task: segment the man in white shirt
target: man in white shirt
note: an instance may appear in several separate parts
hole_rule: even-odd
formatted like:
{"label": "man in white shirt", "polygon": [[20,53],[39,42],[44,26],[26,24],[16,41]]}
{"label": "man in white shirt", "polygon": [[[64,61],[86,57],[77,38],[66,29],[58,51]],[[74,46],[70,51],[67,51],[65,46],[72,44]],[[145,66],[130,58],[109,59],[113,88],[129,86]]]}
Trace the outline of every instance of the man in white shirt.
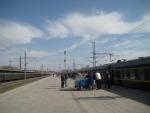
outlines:
{"label": "man in white shirt", "polygon": [[96,79],[97,89],[101,89],[102,79],[102,77],[100,73],[98,72],[96,72]]}

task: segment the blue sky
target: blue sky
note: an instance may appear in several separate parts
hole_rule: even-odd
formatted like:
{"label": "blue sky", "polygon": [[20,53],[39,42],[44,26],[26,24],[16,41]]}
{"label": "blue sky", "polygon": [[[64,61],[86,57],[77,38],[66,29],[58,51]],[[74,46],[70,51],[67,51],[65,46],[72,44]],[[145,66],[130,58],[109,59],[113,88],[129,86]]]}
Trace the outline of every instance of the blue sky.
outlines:
{"label": "blue sky", "polygon": [[[64,59],[63,51],[67,49],[67,63],[70,68],[72,68],[73,59],[75,59],[77,69],[82,66],[77,64],[91,65],[90,60],[85,57],[91,57],[92,45],[91,43],[94,39],[96,42],[96,52],[113,52],[114,56],[113,58],[114,62],[119,59],[132,59],[137,58],[143,56],[150,56],[150,49],[149,45],[150,41],[150,1],[146,0],[108,0],[110,1],[102,0],[0,0],[0,60],[1,58],[0,65],[8,65],[10,59],[13,60],[12,65],[18,65],[18,60],[15,59],[20,57],[18,56],[23,56],[25,51],[27,51],[27,56],[34,58],[32,60],[28,58],[28,68],[39,69],[42,64],[44,64],[44,67],[53,70],[53,69],[57,70],[60,63],[62,68],[64,68],[63,58]],[[98,56],[97,62],[98,61],[97,65],[109,63],[108,56]]]}

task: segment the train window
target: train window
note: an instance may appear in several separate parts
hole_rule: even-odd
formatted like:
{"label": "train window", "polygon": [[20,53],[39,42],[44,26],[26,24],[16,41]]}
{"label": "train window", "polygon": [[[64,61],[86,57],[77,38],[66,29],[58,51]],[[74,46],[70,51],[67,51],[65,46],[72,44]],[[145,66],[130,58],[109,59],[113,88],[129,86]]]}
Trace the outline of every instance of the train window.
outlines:
{"label": "train window", "polygon": [[125,77],[125,74],[124,69],[121,74],[122,74],[122,79],[126,78]]}
{"label": "train window", "polygon": [[0,81],[6,80],[5,79],[5,73],[4,72],[0,72]]}
{"label": "train window", "polygon": [[127,78],[130,79],[130,70],[127,70]]}
{"label": "train window", "polygon": [[119,71],[120,78],[122,79],[122,71]]}
{"label": "train window", "polygon": [[117,71],[114,71],[114,77],[116,80],[117,76]]}
{"label": "train window", "polygon": [[139,74],[137,69],[134,70],[135,74],[135,79],[139,80],[140,79]]}
{"label": "train window", "polygon": [[122,69],[119,74],[120,78],[123,79],[124,79],[124,71]]}
{"label": "train window", "polygon": [[150,80],[150,69],[146,69],[144,70],[145,74],[145,80]]}
{"label": "train window", "polygon": [[120,71],[117,71],[116,74],[117,78],[120,78]]}
{"label": "train window", "polygon": [[130,77],[130,79],[135,79],[135,74],[134,70],[131,70]]}
{"label": "train window", "polygon": [[124,79],[127,79],[127,71],[125,69],[124,74]]}
{"label": "train window", "polygon": [[140,80],[144,80],[144,70],[143,69],[139,69],[138,72],[138,77]]}

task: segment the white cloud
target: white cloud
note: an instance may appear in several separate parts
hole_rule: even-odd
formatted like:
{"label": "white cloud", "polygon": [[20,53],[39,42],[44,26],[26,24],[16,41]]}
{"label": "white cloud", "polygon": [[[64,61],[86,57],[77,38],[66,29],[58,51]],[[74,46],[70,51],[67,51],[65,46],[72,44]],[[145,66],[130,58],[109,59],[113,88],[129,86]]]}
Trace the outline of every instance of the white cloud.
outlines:
{"label": "white cloud", "polygon": [[23,44],[30,43],[33,38],[38,38],[42,36],[43,34],[43,32],[35,27],[32,26],[27,24],[22,24],[14,22],[6,21],[0,21],[0,49],[2,49],[6,48],[10,46],[21,44]]}
{"label": "white cloud", "polygon": [[[128,22],[123,20],[123,15],[120,13],[115,12],[109,13],[105,13],[101,12],[103,13],[89,15],[79,14],[81,13],[76,13],[64,16],[63,18],[53,21],[48,20],[48,24],[46,28],[51,39],[52,38],[56,38],[75,37],[80,37],[84,39],[85,40],[89,40],[97,38],[102,38],[102,35],[108,34],[106,35],[117,34],[124,34],[129,32],[133,30],[133,32],[138,32],[139,29],[141,29],[140,32],[150,32],[149,24],[148,26],[147,23],[149,22],[150,17],[149,15],[145,15],[141,20],[133,22]],[[146,24],[144,24],[145,22]],[[138,30],[137,28],[138,26]]]}
{"label": "white cloud", "polygon": [[[121,19],[122,15],[118,13],[115,13],[103,14],[102,13],[98,15],[93,15],[85,16],[87,15],[77,14],[70,15],[66,18],[65,22],[67,27],[68,26],[71,30],[73,35],[85,38],[95,38],[99,37],[104,34],[121,34],[127,32],[128,32],[127,24],[121,21]],[[113,29],[117,27],[119,29]]]}
{"label": "white cloud", "polygon": [[[150,15],[146,14],[148,15],[143,16],[140,20],[133,22],[128,22],[123,20],[123,14],[116,12],[109,13],[99,12],[101,13],[85,15],[80,13],[75,13],[66,15],[61,18],[51,21],[53,20],[47,20],[45,27],[45,32],[42,31],[42,30],[32,26],[28,24],[24,24],[10,21],[4,21],[0,20],[0,49],[2,49],[15,45],[30,43],[31,42],[33,38],[38,38],[44,36],[51,39],[52,38],[62,38],[79,37],[83,39],[81,40],[92,40],[98,38],[103,38],[103,35],[120,34],[124,34],[130,32],[139,32],[141,33],[146,32],[150,32]],[[76,48],[78,44],[75,44],[68,48]]]}
{"label": "white cloud", "polygon": [[[58,37],[63,38],[64,38],[68,36],[68,30],[65,26],[58,22],[54,22],[54,23],[50,21],[47,21],[48,25],[48,26],[45,27],[47,30],[49,36],[47,37],[52,38]],[[53,27],[52,28],[52,26],[53,26]]]}
{"label": "white cloud", "polygon": [[[132,22],[124,21],[123,16],[123,14],[116,12],[108,13],[104,13],[103,12],[96,14],[86,15],[79,13],[70,14],[63,17],[57,20],[53,21],[48,20],[48,24],[46,28],[47,31],[49,35],[49,38],[63,38],[78,37],[82,38],[82,44],[87,41],[94,40],[98,38],[102,38],[104,39],[103,35],[119,35],[126,34],[130,33],[130,34],[134,35],[134,33],[140,33],[150,32],[150,15],[145,15],[139,20]],[[68,50],[72,50],[80,46],[81,45],[80,42],[78,43],[76,43],[65,49]],[[135,34],[136,37],[137,34]],[[61,52],[63,51],[61,50],[60,50]]]}
{"label": "white cloud", "polygon": [[120,58],[129,60],[130,59],[137,59],[139,57],[145,57],[150,55],[149,52],[150,54],[150,50],[149,49],[145,49],[139,52],[138,50],[133,49],[129,49],[125,51],[121,51],[120,54]]}
{"label": "white cloud", "polygon": [[33,57],[37,58],[49,56],[49,52],[45,51],[33,50],[29,50],[27,54],[29,57]]}
{"label": "white cloud", "polygon": [[83,40],[77,43],[72,44],[72,45],[67,48],[63,49],[57,51],[58,53],[63,52],[66,50],[66,51],[70,51],[77,48],[81,45],[85,43],[85,40]]}
{"label": "white cloud", "polygon": [[130,30],[132,31],[129,32],[137,33],[141,33],[150,32],[150,14],[145,14],[142,18],[142,19],[136,22],[134,22],[134,28]]}

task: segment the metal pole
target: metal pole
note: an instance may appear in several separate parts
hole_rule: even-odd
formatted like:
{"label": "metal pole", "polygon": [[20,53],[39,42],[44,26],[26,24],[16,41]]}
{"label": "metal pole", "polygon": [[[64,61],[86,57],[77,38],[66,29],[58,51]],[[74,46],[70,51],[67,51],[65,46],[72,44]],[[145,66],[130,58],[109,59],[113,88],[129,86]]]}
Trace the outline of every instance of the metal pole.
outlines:
{"label": "metal pole", "polygon": [[21,62],[22,64],[21,59],[21,55],[20,58],[20,72],[21,70]]}
{"label": "metal pole", "polygon": [[59,64],[59,72],[61,72],[61,64]]}
{"label": "metal pole", "polygon": [[75,69],[75,59],[73,59],[73,72]]}
{"label": "metal pole", "polygon": [[95,45],[95,41],[92,42],[93,54],[93,67],[97,66],[96,65],[96,56]]}
{"label": "metal pole", "polygon": [[109,57],[110,62],[112,62],[111,56],[112,58],[112,52],[111,54],[110,52]]}
{"label": "metal pole", "polygon": [[43,63],[41,66],[41,73],[43,76],[44,68]]}
{"label": "metal pole", "polygon": [[24,77],[26,81],[26,72],[27,68],[26,65],[27,67],[26,62],[26,50],[25,53],[25,64],[24,73]]}
{"label": "metal pole", "polygon": [[65,68],[65,72],[66,70],[66,49],[64,52],[65,58],[64,57]]}

